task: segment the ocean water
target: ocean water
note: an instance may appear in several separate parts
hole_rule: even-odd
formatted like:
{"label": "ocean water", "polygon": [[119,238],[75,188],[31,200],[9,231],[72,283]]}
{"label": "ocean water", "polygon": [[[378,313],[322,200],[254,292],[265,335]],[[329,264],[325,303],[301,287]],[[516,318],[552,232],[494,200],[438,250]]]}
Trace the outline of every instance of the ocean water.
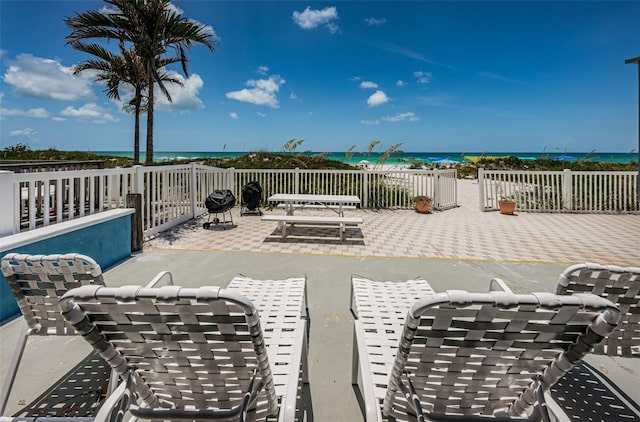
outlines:
{"label": "ocean water", "polygon": [[[638,153],[590,153],[580,152],[546,153],[527,153],[493,152],[484,154],[489,157],[506,156],[515,156],[523,160],[533,160],[540,157],[546,157],[554,159],[571,161],[576,160],[586,159],[598,162],[608,162],[621,163],[638,162]],[[477,157],[484,153],[438,152],[406,152],[399,154],[395,154],[385,160],[384,164],[394,165],[415,162],[436,163],[434,162],[447,163],[456,162],[460,163],[471,161],[467,157]],[[154,151],[154,162],[160,162],[187,159],[238,157],[248,152],[238,152],[220,151],[216,152]],[[343,152],[328,152],[326,158],[352,164],[357,164],[364,160],[372,164],[378,163],[382,154],[378,152],[366,153],[354,153],[348,156]],[[97,154],[126,157],[133,158],[133,151],[93,151]],[[141,161],[145,161],[145,154],[141,152]],[[315,152],[311,154],[319,154]]]}

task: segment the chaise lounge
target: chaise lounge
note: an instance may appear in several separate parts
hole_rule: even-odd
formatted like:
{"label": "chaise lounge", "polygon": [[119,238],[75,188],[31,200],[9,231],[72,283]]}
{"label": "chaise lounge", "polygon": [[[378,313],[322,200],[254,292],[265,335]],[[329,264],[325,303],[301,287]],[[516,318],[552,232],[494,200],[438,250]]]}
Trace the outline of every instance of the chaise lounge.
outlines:
{"label": "chaise lounge", "polygon": [[[397,420],[494,420],[517,421],[548,420],[547,390],[565,373],[614,330],[620,316],[617,307],[607,300],[593,295],[560,296],[549,293],[513,294],[500,279],[492,280],[489,293],[470,293],[462,291],[448,291],[444,293],[430,293],[414,301],[417,292],[408,293],[407,283],[393,283],[384,290],[405,294],[407,301],[387,300],[388,296],[375,293],[382,283],[353,275],[352,282],[355,333],[352,383],[360,388],[366,421]],[[564,415],[552,413],[561,420]],[[422,282],[421,289],[428,289]]]}

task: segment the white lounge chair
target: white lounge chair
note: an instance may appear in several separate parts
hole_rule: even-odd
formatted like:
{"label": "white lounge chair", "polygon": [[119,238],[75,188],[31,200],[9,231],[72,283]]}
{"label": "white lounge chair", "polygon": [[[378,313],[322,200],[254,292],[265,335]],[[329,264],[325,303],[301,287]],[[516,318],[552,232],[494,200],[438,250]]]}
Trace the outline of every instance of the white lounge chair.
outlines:
{"label": "white lounge chair", "polygon": [[[416,294],[406,293],[408,283],[396,283],[385,289],[388,294],[371,293],[379,289],[379,282],[353,276],[355,328],[353,383],[361,385],[366,421],[378,421],[391,417],[398,421],[407,420],[536,420],[548,416],[543,393],[600,341],[613,330],[619,318],[619,310],[609,301],[593,295],[560,296],[549,293],[514,294],[498,279],[492,280],[490,293],[471,293],[460,291],[427,294],[416,301],[410,299]],[[406,294],[406,301],[386,300],[393,295]],[[399,319],[399,314],[406,314],[404,320]]]}
{"label": "white lounge chair", "polygon": [[605,298],[616,304],[620,308],[621,318],[616,330],[594,349],[592,353],[613,356],[633,357],[640,358],[640,267],[624,267],[591,263],[585,263],[568,267],[560,276],[557,287],[557,293],[563,295],[579,293],[591,293]]}
{"label": "white lounge chair", "polygon": [[[63,315],[92,345],[126,382],[112,396],[114,403],[128,387],[133,393],[130,404],[121,410],[143,419],[177,419],[206,420],[233,418],[261,420],[269,416],[277,416],[280,421],[293,421],[295,417],[297,388],[301,364],[306,363],[305,348],[306,320],[303,315],[305,278],[263,282],[239,277],[227,288],[212,287],[186,288],[171,286],[154,289],[131,286],[116,288],[84,286],[67,293],[59,302]],[[257,306],[240,292],[244,289],[252,289],[261,283],[267,290]],[[96,420],[106,420],[110,411],[105,404]],[[268,304],[268,296],[280,298]],[[306,380],[306,367],[302,378]]]}
{"label": "white lounge chair", "polygon": [[[640,356],[640,268],[586,263],[568,267],[560,274],[556,292],[563,295],[585,293],[591,293],[607,299],[619,307],[621,314],[620,321],[614,332],[607,336],[604,341],[595,347],[590,354],[608,356],[607,362],[617,360],[629,371],[637,370]],[[640,420],[640,405],[637,401],[638,394],[634,390],[635,399],[614,384],[598,367],[587,362],[581,362],[554,385],[551,390],[552,398],[575,420],[595,420],[600,415],[604,414],[608,420]]]}
{"label": "white lounge chair", "polygon": [[[37,255],[10,253],[1,258],[1,269],[15,297],[28,328],[17,343],[0,396],[0,416],[4,416],[8,401],[28,338],[33,335],[44,336],[76,336],[73,327],[65,321],[60,314],[58,304],[59,298],[69,290],[85,285],[104,286],[104,278],[101,268],[95,260],[85,255],[73,253],[65,254]],[[95,412],[101,400],[85,400],[81,406],[77,400],[79,396],[87,397],[88,388],[109,380],[109,375],[103,380],[97,380],[93,376],[73,376],[74,386],[64,391],[58,390],[62,397],[53,398],[57,406],[50,406],[50,411],[59,415],[62,411],[59,403],[66,403],[71,412],[67,416],[88,416]],[[93,369],[107,366],[94,352],[83,361],[85,365],[91,365]],[[172,283],[171,274],[163,270],[147,286],[154,286],[164,279]],[[52,415],[39,408],[35,416],[40,418]],[[112,391],[116,386],[112,382],[104,391]],[[21,413],[20,417],[26,417],[31,415]]]}

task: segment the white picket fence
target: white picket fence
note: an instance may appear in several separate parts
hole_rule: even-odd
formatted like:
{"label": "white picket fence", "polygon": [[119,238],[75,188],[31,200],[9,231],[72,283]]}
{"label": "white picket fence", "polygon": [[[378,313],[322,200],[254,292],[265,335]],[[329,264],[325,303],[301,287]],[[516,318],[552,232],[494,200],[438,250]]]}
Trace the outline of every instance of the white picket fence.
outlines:
{"label": "white picket fence", "polygon": [[640,213],[640,207],[637,199],[638,174],[634,172],[613,172],[579,171],[520,171],[490,170],[478,169],[479,191],[479,206],[482,211],[498,210],[498,201],[503,198],[510,198],[516,200],[519,211],[536,212],[569,212],[592,213]]}
{"label": "white picket fence", "polygon": [[230,189],[240,203],[243,186],[250,181],[258,181],[263,188],[263,200],[275,193],[353,194],[362,198],[362,208],[409,208],[413,206],[412,197],[418,195],[432,196],[434,209],[445,209],[457,206],[456,169],[426,171],[422,170],[393,171],[276,169],[262,170],[213,168],[192,163],[187,165],[136,167],[132,168],[24,173],[0,172],[0,197],[8,199],[0,211],[0,237],[116,208],[126,207],[126,194],[137,193],[142,195],[143,230],[146,237],[162,231],[207,212],[204,201],[211,192],[218,189]]}

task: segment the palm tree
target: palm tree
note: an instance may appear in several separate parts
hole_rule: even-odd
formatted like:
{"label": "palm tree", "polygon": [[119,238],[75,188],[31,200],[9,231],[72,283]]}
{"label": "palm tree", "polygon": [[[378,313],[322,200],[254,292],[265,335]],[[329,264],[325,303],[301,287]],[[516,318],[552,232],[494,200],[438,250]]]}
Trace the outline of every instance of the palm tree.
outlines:
{"label": "palm tree", "polygon": [[[95,43],[86,44],[79,41],[69,43],[75,49],[93,55],[97,59],[90,59],[80,62],[74,69],[74,74],[78,74],[84,71],[91,70],[97,70],[96,80],[105,84],[105,92],[109,98],[120,101],[120,89],[123,84],[132,86],[134,93],[132,97],[123,107],[125,110],[134,114],[134,163],[140,163],[140,113],[146,111],[146,106],[143,102],[148,79],[145,74],[144,69],[140,60],[133,50],[126,50],[123,44],[119,43],[120,55],[116,55],[102,46]],[[171,76],[166,72],[161,71],[162,81],[183,85],[181,81]]]}
{"label": "palm tree", "polygon": [[[117,40],[123,43],[130,43],[144,70],[147,81],[147,122],[146,157],[145,164],[153,164],[154,89],[156,85],[167,99],[172,100],[164,83],[162,69],[169,64],[180,63],[183,72],[188,78],[186,50],[190,50],[194,43],[204,44],[212,52],[217,41],[211,31],[203,24],[186,19],[171,7],[169,0],[104,0],[116,9],[107,13],[92,11],[77,13],[75,17],[65,19],[66,24],[72,32],[65,38],[68,44],[91,38],[102,38],[107,40]],[[167,55],[171,50],[173,54]]]}

